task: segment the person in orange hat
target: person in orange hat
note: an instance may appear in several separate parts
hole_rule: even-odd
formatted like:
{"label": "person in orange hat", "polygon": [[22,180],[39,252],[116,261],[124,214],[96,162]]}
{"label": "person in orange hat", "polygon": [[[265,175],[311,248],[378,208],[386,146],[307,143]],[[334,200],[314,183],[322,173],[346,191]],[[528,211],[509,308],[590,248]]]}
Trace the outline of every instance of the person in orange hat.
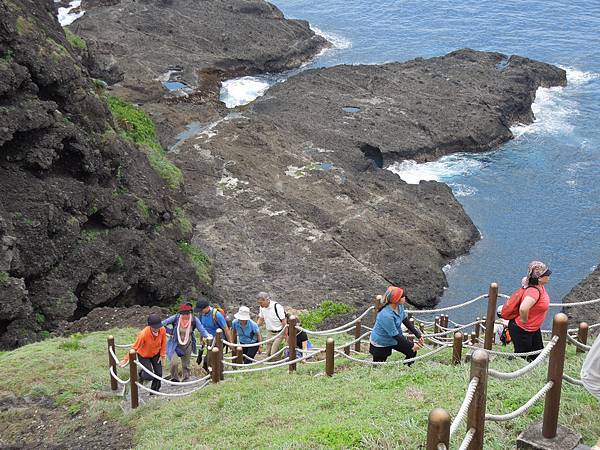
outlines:
{"label": "person in orange hat", "polygon": [[[424,340],[421,334],[409,320],[406,312],[404,306],[407,300],[404,289],[394,286],[389,286],[381,300],[383,307],[378,311],[376,321],[371,334],[369,352],[372,354],[374,362],[385,362],[391,354],[393,350],[403,353],[407,359],[415,357],[418,349],[424,345]],[[403,324],[417,338],[418,342],[412,343],[403,335],[402,328]],[[409,366],[413,363],[407,363]]]}

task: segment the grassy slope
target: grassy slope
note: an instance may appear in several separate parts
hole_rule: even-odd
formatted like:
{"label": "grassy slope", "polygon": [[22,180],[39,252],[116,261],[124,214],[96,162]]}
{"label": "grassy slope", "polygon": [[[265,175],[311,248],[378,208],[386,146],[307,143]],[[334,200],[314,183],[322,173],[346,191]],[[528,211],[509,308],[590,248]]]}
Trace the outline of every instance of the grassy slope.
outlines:
{"label": "grassy slope", "polygon": [[[101,394],[107,390],[108,380],[106,368],[106,332],[83,336],[77,345],[70,345],[73,339],[52,339],[0,355],[0,375],[3,390],[9,390],[21,395],[50,395],[74,413],[81,409],[93,416],[101,415],[118,420],[135,429],[136,441],[140,448],[308,448],[397,448],[414,449],[424,442],[428,412],[435,406],[445,406],[451,414],[458,412],[468,381],[468,366],[453,367],[446,364],[450,357],[450,350],[435,356],[433,362],[418,362],[412,368],[396,367],[369,368],[350,363],[337,363],[337,373],[331,378],[321,376],[323,365],[299,364],[298,373],[290,375],[285,369],[233,377],[225,383],[207,388],[189,397],[167,402],[157,400],[128,415],[121,413],[119,400]],[[600,404],[582,388],[564,384],[560,423],[581,432],[586,442],[591,442],[600,435]],[[516,381],[491,380],[488,391],[488,412],[505,413],[516,409],[545,383],[545,366]],[[543,401],[537,403],[525,416],[509,422],[486,424],[486,449],[511,449],[518,433],[542,415]],[[584,358],[569,347],[567,373],[576,376]],[[504,358],[492,361],[491,368],[507,371],[524,366],[522,361],[508,361]],[[113,330],[118,342],[130,342],[136,330]],[[465,431],[463,424],[452,446],[456,448]]]}

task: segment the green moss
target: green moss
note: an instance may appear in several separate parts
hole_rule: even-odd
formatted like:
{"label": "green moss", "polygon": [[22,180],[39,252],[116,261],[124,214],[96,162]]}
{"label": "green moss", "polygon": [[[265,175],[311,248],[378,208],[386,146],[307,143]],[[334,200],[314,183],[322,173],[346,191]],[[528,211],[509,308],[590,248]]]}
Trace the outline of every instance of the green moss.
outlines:
{"label": "green moss", "polygon": [[331,300],[325,300],[319,307],[306,313],[300,314],[299,318],[304,328],[312,329],[316,329],[321,322],[327,318],[340,314],[351,312],[354,309],[349,305],[342,303],[337,303]]}
{"label": "green moss", "polygon": [[210,275],[211,265],[209,258],[202,250],[185,241],[181,241],[177,244],[181,251],[192,263],[200,280],[207,284],[211,283]]}
{"label": "green moss", "polygon": [[177,227],[178,227],[182,234],[187,235],[191,233],[193,229],[190,221],[185,214],[182,208],[177,207],[179,208],[175,208],[174,213],[175,218],[174,221]]}
{"label": "green moss", "polygon": [[0,272],[0,286],[7,286],[9,281],[9,275],[7,272],[1,271]]}
{"label": "green moss", "polygon": [[96,240],[102,237],[103,236],[107,236],[108,234],[108,230],[82,230],[81,235],[86,241],[91,242]]}
{"label": "green moss", "polygon": [[34,23],[30,20],[32,19],[21,16],[18,16],[16,22],[16,29],[18,34],[22,34],[31,32],[34,28]]}
{"label": "green moss", "polygon": [[170,161],[169,161],[156,136],[156,132],[154,124],[149,116],[142,109],[111,95],[108,99],[108,104],[114,118],[118,126],[122,131],[125,138],[141,146],[147,152],[147,156],[150,164],[157,174],[163,178],[171,188],[176,189],[182,185],[183,181],[183,176],[181,170]]}
{"label": "green moss", "polygon": [[70,31],[70,30],[66,28],[64,29],[66,37],[68,41],[72,47],[76,47],[82,49],[82,50],[87,49],[87,45],[84,39]]}
{"label": "green moss", "polygon": [[37,321],[40,325],[41,324],[45,323],[46,319],[45,315],[41,313],[36,313],[35,315],[36,323]]}
{"label": "green moss", "polygon": [[136,202],[136,205],[139,212],[142,216],[143,217],[147,219],[150,217],[150,210],[146,203],[145,203],[143,199],[138,198]]}
{"label": "green moss", "polygon": [[11,63],[14,57],[14,51],[13,53],[12,49],[7,49],[4,54],[0,59],[0,62]]}
{"label": "green moss", "polygon": [[117,255],[115,259],[115,263],[118,267],[122,268],[124,265],[124,260],[122,256],[118,255]]}

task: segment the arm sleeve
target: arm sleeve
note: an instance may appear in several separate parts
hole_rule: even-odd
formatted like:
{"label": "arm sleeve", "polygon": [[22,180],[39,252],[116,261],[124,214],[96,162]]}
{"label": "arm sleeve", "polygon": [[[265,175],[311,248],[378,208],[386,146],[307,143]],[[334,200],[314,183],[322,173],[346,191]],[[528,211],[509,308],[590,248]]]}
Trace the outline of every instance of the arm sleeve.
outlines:
{"label": "arm sleeve", "polygon": [[412,350],[413,346],[407,338],[402,335],[396,335],[394,337],[398,343],[401,349],[406,350]]}
{"label": "arm sleeve", "polygon": [[162,321],[162,325],[166,327],[167,325],[171,325],[174,324],[175,321],[177,316],[175,315],[173,315]]}
{"label": "arm sleeve", "polygon": [[198,317],[194,317],[196,329],[198,330],[201,335],[201,336],[205,337],[209,336],[209,334],[203,325]]}
{"label": "arm sleeve", "polygon": [[540,291],[536,288],[532,287],[528,287],[525,291],[523,295],[523,299],[527,296],[528,296],[532,298],[537,302],[539,299],[541,295]]}
{"label": "arm sleeve", "polygon": [[[143,340],[142,335],[143,337],[144,330],[142,330],[138,335],[135,342],[132,344],[131,348],[133,349],[137,352],[142,345]],[[129,361],[129,353],[128,351],[123,359],[124,363],[125,362]]]}
{"label": "arm sleeve", "polygon": [[408,317],[406,317],[402,322],[411,333],[415,335],[418,340],[421,336],[421,333],[410,321]]}
{"label": "arm sleeve", "polygon": [[160,353],[160,357],[163,358],[166,356],[167,342],[166,330],[165,333],[162,335]]}

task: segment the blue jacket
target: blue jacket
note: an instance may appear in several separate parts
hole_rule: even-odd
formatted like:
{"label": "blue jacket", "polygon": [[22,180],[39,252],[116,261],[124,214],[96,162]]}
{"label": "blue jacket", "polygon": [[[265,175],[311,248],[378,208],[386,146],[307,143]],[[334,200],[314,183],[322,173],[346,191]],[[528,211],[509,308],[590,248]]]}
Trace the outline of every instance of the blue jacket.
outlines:
{"label": "blue jacket", "polygon": [[240,344],[250,344],[258,342],[259,327],[254,321],[248,320],[244,328],[241,323],[238,319],[234,319],[232,323],[232,328],[236,331]]}
{"label": "blue jacket", "polygon": [[[208,313],[197,316],[204,327],[207,331],[213,335],[215,335],[218,328],[225,330],[227,326],[227,322],[223,315],[217,310],[215,314],[215,319],[213,319],[213,315],[214,307],[210,307]],[[228,339],[225,335],[222,335],[224,339]]]}
{"label": "blue jacket", "polygon": [[371,340],[380,346],[394,346],[398,343],[394,337],[402,334],[402,322],[407,316],[403,305],[399,305],[397,312],[392,309],[390,305],[386,305],[381,309],[377,315],[376,321],[371,334]]}
{"label": "blue jacket", "polygon": [[[167,357],[171,359],[178,344],[177,333],[177,327],[179,320],[180,314],[175,314],[162,321],[162,325],[166,327],[170,336],[167,343]],[[209,336],[209,334],[197,316],[192,316],[192,331],[191,335],[192,343],[192,352],[197,353],[197,348],[194,330],[198,330],[203,337]],[[166,325],[171,325],[170,329]]]}

